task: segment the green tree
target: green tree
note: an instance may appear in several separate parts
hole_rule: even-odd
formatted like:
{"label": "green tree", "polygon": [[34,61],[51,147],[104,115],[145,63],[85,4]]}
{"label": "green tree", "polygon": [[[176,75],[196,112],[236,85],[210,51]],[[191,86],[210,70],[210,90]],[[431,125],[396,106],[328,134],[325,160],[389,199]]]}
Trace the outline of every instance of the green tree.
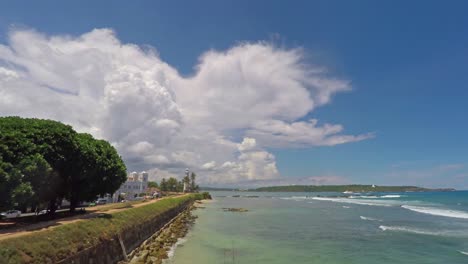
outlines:
{"label": "green tree", "polygon": [[190,188],[192,192],[198,191],[198,185],[196,185],[196,181],[195,183],[196,177],[196,175],[193,171],[190,176]]}
{"label": "green tree", "polygon": [[80,202],[94,200],[97,196],[101,196],[110,193],[114,193],[126,179],[126,167],[114,148],[106,141],[94,139],[90,134],[76,134],[76,147],[72,164],[69,164],[75,168],[68,179],[68,185],[69,189],[67,193],[67,198],[70,202],[70,210],[73,211]]}
{"label": "green tree", "polygon": [[172,177],[171,177],[167,180],[168,190],[169,191],[176,192],[178,188],[179,183],[176,178]]}
{"label": "green tree", "polygon": [[161,191],[168,191],[168,186],[167,182],[165,178],[164,177],[161,181],[160,186]]}
{"label": "green tree", "polygon": [[[2,117],[0,120],[0,165],[3,176],[0,176],[0,189],[6,189],[5,193],[9,194],[9,198],[5,199],[0,199],[0,208],[7,208],[11,206],[14,199],[19,199],[26,203],[25,194],[31,194],[25,184],[31,180],[24,169],[38,161],[36,154],[39,154],[50,166],[53,170],[61,179],[65,179],[70,173],[71,167],[69,161],[74,149],[74,137],[76,133],[71,127],[55,121],[35,119],[25,119],[17,117]],[[65,196],[66,189],[65,186],[59,186],[50,197],[48,201],[35,201],[36,203],[43,202],[48,203],[50,209],[55,210],[58,201]],[[29,183],[34,193],[33,195],[38,200],[37,191],[34,183]],[[15,197],[11,193],[17,188],[21,188],[21,192],[17,191]],[[61,185],[65,182],[61,180]]]}
{"label": "green tree", "polygon": [[148,184],[148,188],[159,188],[159,186],[157,182],[153,181],[149,181]]}
{"label": "green tree", "polygon": [[27,182],[31,186],[31,190],[32,196],[29,203],[28,203],[31,207],[36,208],[44,203],[53,199],[56,197],[56,193],[59,192],[59,188],[63,186],[62,181],[58,174],[55,172],[53,170],[49,164],[42,155],[37,153],[22,160],[18,166],[22,173],[23,179],[22,177],[23,182]]}
{"label": "green tree", "polygon": [[184,181],[182,180],[180,181],[178,181],[176,189],[176,192],[183,192]]}
{"label": "green tree", "polygon": [[30,183],[28,182],[21,182],[12,192],[12,199],[13,203],[17,208],[21,208],[23,211],[25,210],[27,205],[31,202],[34,195],[34,192]]}
{"label": "green tree", "polygon": [[10,209],[15,202],[13,199],[13,193],[16,188],[21,188],[20,186],[22,182],[21,179],[21,174],[19,170],[15,168],[9,163],[5,162],[0,159],[0,210]]}
{"label": "green tree", "polygon": [[71,211],[79,202],[93,199],[98,195],[115,192],[126,179],[126,167],[114,148],[107,141],[94,139],[91,135],[77,133],[69,126],[56,121],[13,117],[0,117],[0,209],[8,208],[15,204],[30,205],[48,204],[48,209],[54,212],[59,202],[65,197],[71,201]]}

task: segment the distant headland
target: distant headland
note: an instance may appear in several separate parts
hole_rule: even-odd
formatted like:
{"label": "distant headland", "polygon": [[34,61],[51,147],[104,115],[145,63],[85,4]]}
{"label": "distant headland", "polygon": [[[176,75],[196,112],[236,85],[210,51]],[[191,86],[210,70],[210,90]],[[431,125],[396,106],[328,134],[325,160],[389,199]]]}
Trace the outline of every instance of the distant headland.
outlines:
{"label": "distant headland", "polygon": [[296,185],[278,186],[262,187],[251,189],[228,188],[224,188],[202,187],[201,190],[220,191],[243,191],[266,192],[439,192],[456,191],[452,188],[426,188],[414,186],[387,186],[365,185],[361,185],[355,184],[353,185]]}

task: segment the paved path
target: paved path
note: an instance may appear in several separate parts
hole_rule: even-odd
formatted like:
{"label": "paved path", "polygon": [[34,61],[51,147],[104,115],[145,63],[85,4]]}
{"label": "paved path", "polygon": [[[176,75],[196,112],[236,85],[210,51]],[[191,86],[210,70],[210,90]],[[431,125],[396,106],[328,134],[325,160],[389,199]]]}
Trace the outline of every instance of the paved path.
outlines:
{"label": "paved path", "polygon": [[34,232],[38,232],[46,230],[49,230],[61,225],[68,224],[84,220],[98,217],[104,214],[110,214],[121,211],[133,208],[139,207],[165,199],[179,197],[187,195],[186,193],[178,195],[155,199],[137,203],[132,203],[130,207],[125,208],[121,208],[109,209],[112,205],[116,205],[116,203],[86,208],[87,212],[88,213],[65,218],[46,221],[33,224],[16,228],[2,230],[0,234],[0,241],[9,238],[18,237],[29,234]]}

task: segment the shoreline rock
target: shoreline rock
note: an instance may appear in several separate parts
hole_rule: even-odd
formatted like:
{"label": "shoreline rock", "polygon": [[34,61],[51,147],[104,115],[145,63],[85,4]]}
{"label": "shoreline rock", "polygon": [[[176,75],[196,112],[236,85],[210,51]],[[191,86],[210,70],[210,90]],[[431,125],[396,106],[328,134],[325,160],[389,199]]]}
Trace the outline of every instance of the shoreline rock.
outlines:
{"label": "shoreline rock", "polygon": [[222,208],[223,211],[228,212],[247,212],[250,211],[244,208]]}
{"label": "shoreline rock", "polygon": [[129,261],[121,261],[117,264],[162,264],[164,260],[168,258],[168,253],[177,242],[181,238],[185,237],[189,230],[196,220],[197,216],[192,215],[192,210],[198,208],[192,204],[169,223],[168,225],[157,232],[144,242],[137,248],[128,255]]}

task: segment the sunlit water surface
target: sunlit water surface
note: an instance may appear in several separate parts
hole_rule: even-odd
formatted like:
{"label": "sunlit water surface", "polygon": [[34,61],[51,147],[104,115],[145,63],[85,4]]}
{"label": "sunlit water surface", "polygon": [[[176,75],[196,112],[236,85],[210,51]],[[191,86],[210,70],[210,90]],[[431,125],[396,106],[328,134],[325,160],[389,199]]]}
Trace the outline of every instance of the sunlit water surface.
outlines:
{"label": "sunlit water surface", "polygon": [[[434,263],[464,264],[468,263],[468,192],[424,193],[389,193],[357,194],[349,198],[335,198],[342,193],[279,193],[211,192],[214,200],[195,212],[199,217],[195,225],[183,242],[178,245],[170,259],[166,263],[180,264],[261,263],[267,264],[302,263],[338,264],[346,263],[373,264],[377,263],[406,264],[416,263],[421,264]],[[222,211],[224,207],[233,208],[244,208],[250,211],[242,213]],[[235,195],[248,196],[260,196],[257,198],[231,197]]]}

